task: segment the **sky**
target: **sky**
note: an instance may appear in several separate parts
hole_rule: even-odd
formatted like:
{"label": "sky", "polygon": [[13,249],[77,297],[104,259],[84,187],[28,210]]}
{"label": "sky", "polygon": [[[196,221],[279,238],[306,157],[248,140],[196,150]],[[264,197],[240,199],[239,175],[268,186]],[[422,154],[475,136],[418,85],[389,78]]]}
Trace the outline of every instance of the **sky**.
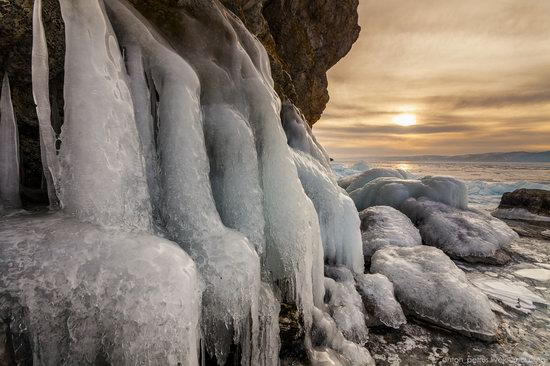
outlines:
{"label": "sky", "polygon": [[351,52],[329,71],[329,91],[331,99],[321,119],[314,126],[314,133],[334,159],[433,154],[447,155],[507,151],[550,151],[550,0],[360,0],[359,15],[362,32]]}

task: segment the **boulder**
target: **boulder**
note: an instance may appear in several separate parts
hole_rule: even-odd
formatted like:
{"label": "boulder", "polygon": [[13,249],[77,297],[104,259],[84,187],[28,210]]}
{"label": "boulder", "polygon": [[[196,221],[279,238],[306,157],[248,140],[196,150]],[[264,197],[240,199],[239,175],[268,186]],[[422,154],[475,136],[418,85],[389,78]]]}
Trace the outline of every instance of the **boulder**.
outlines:
{"label": "boulder", "polygon": [[537,215],[550,217],[550,191],[538,189],[519,189],[512,192],[503,193],[499,207],[499,209],[506,209],[521,208],[526,210],[533,214]]}
{"label": "boulder", "polygon": [[424,246],[414,247],[386,247],[376,252],[372,259],[371,272],[383,274],[393,283],[396,297],[406,312],[420,319],[465,335],[487,341],[495,341],[497,333],[497,320],[491,309],[490,303],[486,295],[469,283],[464,272],[459,269],[442,251],[436,248]]}
{"label": "boulder", "polygon": [[372,206],[360,212],[362,238],[363,246],[363,254],[365,258],[365,263],[369,263],[372,256],[376,251],[386,246],[411,246],[422,245],[422,239],[418,230],[407,216],[392,207],[386,206]]}
{"label": "boulder", "polygon": [[472,262],[483,262],[493,264],[503,264],[509,261],[510,257],[501,251],[514,241],[518,239],[518,235],[505,223],[489,215],[473,210],[464,210],[422,198],[420,199],[409,199],[402,205],[401,209],[419,228],[424,244],[440,248],[451,257],[463,259]]}
{"label": "boulder", "polygon": [[374,326],[385,325],[385,326],[397,329],[401,327],[401,325],[406,324],[406,318],[401,306],[397,301],[395,297],[393,284],[389,281],[387,277],[381,274],[363,274],[356,276],[356,284],[358,291],[361,296],[368,315],[367,326]]}

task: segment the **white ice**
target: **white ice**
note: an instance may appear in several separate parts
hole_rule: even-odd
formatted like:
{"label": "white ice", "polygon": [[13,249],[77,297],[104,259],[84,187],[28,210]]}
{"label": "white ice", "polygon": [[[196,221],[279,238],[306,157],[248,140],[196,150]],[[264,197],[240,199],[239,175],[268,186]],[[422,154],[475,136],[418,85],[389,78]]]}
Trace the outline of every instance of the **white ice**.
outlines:
{"label": "white ice", "polygon": [[546,282],[550,281],[550,270],[541,268],[529,268],[527,269],[521,269],[514,272],[514,275],[524,278],[535,280],[535,281]]}
{"label": "white ice", "polygon": [[357,212],[351,200],[343,190],[337,185],[336,178],[331,170],[328,156],[315,138],[302,115],[290,103],[284,103],[282,111],[282,123],[287,137],[287,141],[292,150],[292,157],[297,168],[299,177],[306,194],[314,204],[317,214],[320,228],[325,260],[328,264],[338,265],[342,264],[358,274],[363,272],[364,264],[361,253],[360,223]]}
{"label": "white ice", "polygon": [[160,213],[170,238],[182,246],[195,261],[206,284],[203,300],[202,323],[206,347],[210,354],[216,356],[218,363],[224,364],[232,344],[241,345],[243,364],[248,364],[254,361],[259,328],[260,258],[252,245],[245,235],[224,226],[216,207],[210,183],[209,168],[200,102],[200,80],[191,66],[162,40],[159,35],[152,31],[148,24],[126,4],[114,0],[106,2],[123,46],[140,47],[144,64],[152,67],[146,71],[151,73],[160,102],[158,110],[160,123],[158,138],[161,178],[160,183],[161,192]]}
{"label": "white ice", "polygon": [[401,306],[397,301],[395,297],[393,284],[389,281],[387,277],[381,274],[362,274],[355,277],[357,288],[363,300],[364,305],[368,315],[367,326],[376,326],[382,324],[386,326],[398,329],[401,325],[406,324],[406,319]]}
{"label": "white ice", "polygon": [[336,183],[330,171],[310,155],[298,150],[293,150],[293,158],[298,170],[299,176],[305,191],[314,204],[317,212],[320,227],[325,259],[327,263],[336,265],[340,264],[345,266],[357,273],[362,273],[364,269],[362,250],[359,216],[352,201],[341,189]]}
{"label": "white ice", "polygon": [[451,177],[428,176],[419,180],[381,177],[371,181],[364,186],[351,191],[350,195],[359,211],[369,207],[379,205],[390,206],[399,209],[403,202],[409,198],[427,197],[431,200],[444,203],[451,206],[463,209],[468,208],[468,203],[467,190],[465,184],[461,181]]}
{"label": "white ice", "polygon": [[377,178],[383,177],[405,179],[413,178],[414,177],[405,171],[400,169],[378,168],[373,168],[358,174],[343,178],[338,181],[338,184],[348,192],[350,193],[355,190],[364,187],[368,183]]}
{"label": "white ice", "polygon": [[401,210],[418,226],[420,233],[425,244],[440,248],[446,253],[455,257],[466,257],[470,256],[483,257],[493,257],[498,250],[506,247],[512,242],[519,238],[517,234],[503,222],[479,211],[469,210],[464,210],[440,203],[427,200],[421,199],[409,199],[401,206]]}
{"label": "white ice", "polygon": [[[324,262],[346,265],[348,273],[364,271],[358,214],[351,199],[337,186],[326,155],[297,111],[286,104],[281,122],[281,104],[273,88],[267,53],[241,22],[216,1],[182,2],[170,16],[181,21],[168,25],[159,22],[161,34],[125,0],[59,0],[66,30],[65,109],[58,169],[49,161],[51,141],[47,111],[47,59],[39,2],[35,10],[36,43],[34,49],[35,94],[44,134],[45,155],[64,213],[43,219],[21,218],[18,227],[37,225],[27,233],[33,245],[19,247],[17,235],[2,236],[11,250],[6,258],[22,258],[23,273],[10,272],[9,291],[38,291],[52,283],[51,288],[31,296],[41,304],[31,304],[32,331],[52,328],[52,335],[68,324],[77,333],[45,341],[44,346],[54,350],[46,364],[57,364],[60,358],[123,364],[147,364],[143,355],[149,351],[150,364],[195,364],[199,338],[209,355],[222,365],[235,345],[242,365],[275,365],[279,348],[278,329],[279,301],[297,305],[303,317],[307,341],[315,328],[325,334],[310,349],[317,354],[334,355],[342,364],[365,365],[373,363],[366,349],[345,339],[332,318],[318,309],[324,308]],[[70,319],[49,317],[48,299],[60,312],[67,310]],[[87,285],[103,297],[83,305],[89,292]],[[152,234],[169,238],[183,248],[195,262],[171,243]],[[48,245],[42,248],[35,243],[46,236]],[[88,311],[94,304],[105,313]],[[186,267],[185,275],[171,272]],[[329,192],[325,202],[318,192]],[[45,353],[39,344],[32,351]],[[50,289],[56,298],[46,299]],[[31,275],[20,282],[16,276]],[[63,282],[68,277],[75,288]],[[52,267],[69,271],[61,274]],[[112,282],[121,277],[129,281]],[[59,352],[52,344],[63,346]],[[77,345],[73,339],[86,341]],[[199,286],[199,275],[205,287]]]}
{"label": "white ice", "polygon": [[102,2],[95,0],[60,0],[61,10],[65,25],[66,43],[64,88],[65,106],[64,122],[61,135],[62,144],[59,156],[61,160],[61,171],[56,179],[59,183],[59,198],[65,211],[81,219],[104,225],[142,229],[148,229],[151,224],[151,208],[145,175],[144,162],[141,152],[128,80],[116,37],[104,13]]}
{"label": "white ice", "polygon": [[10,334],[32,342],[33,365],[84,365],[94,363],[121,365],[173,365],[198,366],[200,332],[199,325],[202,286],[195,265],[189,256],[174,243],[145,233],[131,233],[80,222],[57,212],[52,215],[34,215],[24,214],[10,218],[4,217],[0,222],[0,282],[2,300],[0,304],[0,319],[10,319]]}
{"label": "white ice", "polygon": [[17,208],[21,207],[21,202],[19,192],[19,186],[20,182],[19,173],[19,138],[17,125],[12,103],[9,79],[5,72],[2,84],[0,95],[0,208]]}
{"label": "white ice", "polygon": [[372,206],[360,212],[361,225],[363,248],[363,253],[365,257],[365,261],[369,262],[373,254],[379,249],[386,246],[411,246],[422,245],[422,239],[418,230],[407,216],[392,207],[386,206]]}
{"label": "white ice", "polygon": [[510,281],[505,279],[496,279],[482,275],[478,275],[470,278],[471,282],[490,298],[497,301],[514,310],[525,314],[529,314],[539,305],[548,306],[550,304],[540,296],[534,293],[524,286],[519,283]]}
{"label": "white ice", "polygon": [[361,297],[357,291],[354,277],[351,271],[344,267],[331,267],[327,266],[325,270],[327,277],[325,280],[325,288],[326,292],[325,299],[330,314],[334,320],[338,328],[347,340],[362,345],[368,340],[368,331],[365,320],[365,309]]}
{"label": "white ice", "polygon": [[33,93],[39,125],[40,143],[41,159],[43,171],[47,186],[47,191],[51,209],[56,209],[59,205],[57,194],[57,182],[53,180],[58,176],[59,163],[56,154],[56,136],[51,121],[51,111],[49,87],[49,74],[48,51],[45,32],[42,17],[42,0],[35,0],[33,11],[33,34],[32,57],[32,83]]}
{"label": "white ice", "polygon": [[325,313],[317,308],[313,308],[313,326],[311,334],[311,338],[313,349],[310,350],[312,364],[315,366],[319,365],[366,366],[374,366],[375,364],[368,350],[364,347],[349,341],[344,337],[329,314]]}
{"label": "white ice", "polygon": [[481,291],[468,282],[465,274],[439,249],[427,246],[417,246],[415,247],[386,247],[376,252],[372,259],[371,272],[383,274],[393,283],[397,299],[406,311],[424,320],[458,332],[485,340],[495,340],[497,328],[497,321],[493,313],[488,299]]}
{"label": "white ice", "polygon": [[492,212],[493,216],[503,219],[516,220],[533,221],[550,222],[550,217],[534,214],[523,208],[512,208],[508,209],[498,208]]}

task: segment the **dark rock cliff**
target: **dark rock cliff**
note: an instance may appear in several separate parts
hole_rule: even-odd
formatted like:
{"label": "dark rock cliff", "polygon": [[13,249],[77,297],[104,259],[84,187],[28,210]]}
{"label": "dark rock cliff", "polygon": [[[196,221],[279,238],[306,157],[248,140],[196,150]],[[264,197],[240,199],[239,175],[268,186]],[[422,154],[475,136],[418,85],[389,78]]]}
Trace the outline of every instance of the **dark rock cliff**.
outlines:
{"label": "dark rock cliff", "polygon": [[[357,9],[359,0],[220,0],[224,5],[241,19],[247,27],[264,45],[270,57],[272,72],[276,90],[283,100],[289,100],[300,109],[311,125],[319,119],[329,99],[326,74],[327,70],[348,53],[359,34]],[[12,87],[12,94],[20,136],[21,174],[23,186],[36,189],[43,188],[38,137],[38,125],[32,96],[30,67],[32,42],[32,0],[0,0],[0,77],[8,71]],[[47,32],[50,61],[52,120],[61,123],[63,116],[63,88],[64,28],[57,0],[43,0],[44,24]],[[161,11],[183,4],[183,0],[131,0],[138,7],[146,7],[149,12],[155,12],[157,8]],[[36,197],[33,191],[26,189],[22,193],[28,201]],[[155,14],[144,14],[149,18],[155,18]]]}

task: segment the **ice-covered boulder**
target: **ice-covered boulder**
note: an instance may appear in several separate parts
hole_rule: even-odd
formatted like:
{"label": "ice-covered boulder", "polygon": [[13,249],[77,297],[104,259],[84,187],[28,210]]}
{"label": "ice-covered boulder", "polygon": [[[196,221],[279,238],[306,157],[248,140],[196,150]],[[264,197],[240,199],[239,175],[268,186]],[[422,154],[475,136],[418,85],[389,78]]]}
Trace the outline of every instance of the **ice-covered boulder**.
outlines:
{"label": "ice-covered boulder", "polygon": [[356,285],[363,302],[368,315],[367,326],[374,326],[383,325],[397,329],[402,325],[406,323],[406,319],[401,306],[397,301],[395,297],[393,284],[389,281],[387,277],[381,274],[364,274],[355,276]]}
{"label": "ice-covered boulder", "polygon": [[384,177],[389,177],[394,178],[405,179],[414,178],[411,174],[405,171],[400,169],[378,168],[373,168],[357,174],[343,178],[338,181],[338,184],[348,192],[351,192],[364,186],[368,183],[377,178]]}
{"label": "ice-covered boulder", "polygon": [[328,306],[329,312],[337,326],[347,340],[363,345],[368,338],[368,330],[365,321],[365,309],[361,297],[357,291],[353,274],[349,269],[342,267],[326,267],[325,272],[327,276],[325,279],[325,300]]}
{"label": "ice-covered boulder", "polygon": [[63,364],[82,365],[94,363],[118,365],[146,364],[198,366],[202,285],[195,265],[189,256],[175,243],[144,233],[130,233],[83,223],[61,214],[39,215],[22,214],[0,220],[0,324],[9,318],[9,334],[13,340],[11,352],[17,360],[30,359],[37,365],[58,365]]}
{"label": "ice-covered boulder", "polygon": [[376,252],[372,259],[371,272],[383,274],[393,283],[396,296],[405,311],[421,319],[466,335],[488,341],[495,340],[497,329],[497,321],[486,296],[468,282],[465,274],[439,249],[427,246],[418,246],[414,247],[386,247]]}
{"label": "ice-covered boulder", "polygon": [[396,246],[411,246],[422,245],[422,239],[418,230],[407,216],[392,207],[386,206],[372,206],[360,212],[361,225],[363,248],[363,254],[365,258],[365,262],[369,263],[372,256],[377,250],[383,247],[391,245]]}
{"label": "ice-covered boulder", "polygon": [[451,206],[466,209],[468,206],[468,198],[466,185],[461,181],[451,177],[428,176],[419,180],[381,177],[373,180],[361,188],[355,189],[349,193],[359,211],[372,206],[379,205],[390,206],[399,209],[402,203],[407,199],[413,197],[413,198],[426,197],[432,200],[444,203]]}
{"label": "ice-covered boulder", "polygon": [[503,222],[489,215],[473,210],[464,210],[422,198],[417,200],[412,198],[404,203],[401,208],[419,228],[424,244],[438,247],[450,256],[473,261],[482,261],[498,263],[509,260],[508,256],[499,251],[518,238],[517,234]]}

